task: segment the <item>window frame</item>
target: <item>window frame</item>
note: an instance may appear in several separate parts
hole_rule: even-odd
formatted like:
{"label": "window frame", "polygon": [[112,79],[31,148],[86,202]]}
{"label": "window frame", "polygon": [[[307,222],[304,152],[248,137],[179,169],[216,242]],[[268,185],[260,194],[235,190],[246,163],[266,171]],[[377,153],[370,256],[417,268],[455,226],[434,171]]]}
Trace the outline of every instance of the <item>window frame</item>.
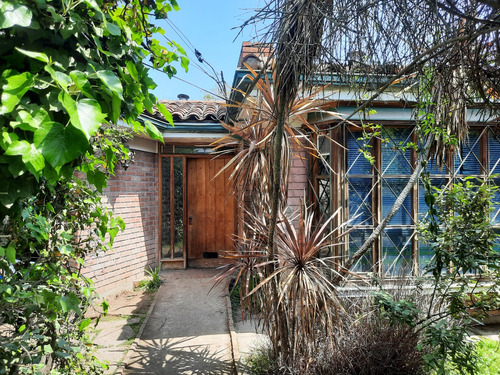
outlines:
{"label": "window frame", "polygon": [[[340,206],[342,214],[332,222],[332,228],[336,228],[349,220],[349,178],[372,178],[371,199],[372,225],[355,225],[347,226],[341,233],[338,229],[334,236],[344,243],[335,247],[332,255],[341,259],[341,265],[345,262],[349,255],[349,239],[343,237],[347,231],[356,229],[368,229],[372,230],[383,220],[383,195],[382,186],[387,179],[408,178],[413,172],[417,162],[417,150],[411,147],[409,164],[410,164],[409,174],[386,174],[382,169],[382,146],[380,137],[371,137],[371,154],[374,158],[371,173],[366,175],[349,174],[350,167],[348,163],[348,134],[362,131],[362,126],[345,124],[341,125],[329,124],[323,128],[330,140],[330,203],[329,212],[335,212]],[[386,230],[395,229],[410,230],[411,239],[405,242],[411,246],[410,266],[412,274],[416,276],[422,273],[419,241],[416,229],[419,221],[421,210],[419,206],[421,202],[419,198],[421,184],[420,180],[412,189],[410,193],[410,225],[389,224],[373,244],[371,251],[371,271],[382,277],[390,278],[398,275],[387,275],[384,269],[383,258],[384,247],[383,242],[385,237],[390,238]],[[434,173],[430,175],[431,179],[445,179],[445,186],[462,177],[471,176],[484,179],[488,177],[491,164],[489,148],[492,129],[491,124],[470,124],[470,132],[478,131],[479,155],[475,156],[479,163],[479,174],[459,174],[459,168],[454,165],[457,150],[447,150],[447,165],[443,169],[442,173]],[[318,179],[325,179],[325,176],[317,174],[317,158],[311,157],[310,195],[313,206],[318,208],[317,195],[319,186]],[[382,129],[412,128],[408,140],[417,145],[417,134],[414,123],[397,123],[381,122]],[[500,221],[493,226],[500,231]],[[318,136],[314,134],[314,141],[317,145]],[[500,136],[496,136],[496,141],[500,144]]]}

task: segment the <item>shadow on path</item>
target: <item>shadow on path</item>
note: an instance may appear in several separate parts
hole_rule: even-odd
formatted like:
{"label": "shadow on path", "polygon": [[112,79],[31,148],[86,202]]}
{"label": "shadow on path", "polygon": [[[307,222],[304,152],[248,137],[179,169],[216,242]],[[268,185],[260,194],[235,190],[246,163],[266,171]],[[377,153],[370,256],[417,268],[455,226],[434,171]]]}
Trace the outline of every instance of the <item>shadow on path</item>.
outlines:
{"label": "shadow on path", "polygon": [[233,373],[233,364],[227,360],[225,349],[214,351],[207,345],[194,344],[193,341],[200,338],[184,338],[180,339],[160,339],[144,341],[139,344],[136,353],[129,364],[126,374],[202,374],[225,375]]}
{"label": "shadow on path", "polygon": [[164,282],[156,294],[156,303],[134,351],[131,355],[124,374],[210,374],[219,375],[234,374],[234,368],[228,324],[227,310],[226,306],[227,284],[223,283],[212,290],[214,282],[213,276],[218,272],[213,270],[205,270],[190,269],[183,271],[167,271],[162,274]]}

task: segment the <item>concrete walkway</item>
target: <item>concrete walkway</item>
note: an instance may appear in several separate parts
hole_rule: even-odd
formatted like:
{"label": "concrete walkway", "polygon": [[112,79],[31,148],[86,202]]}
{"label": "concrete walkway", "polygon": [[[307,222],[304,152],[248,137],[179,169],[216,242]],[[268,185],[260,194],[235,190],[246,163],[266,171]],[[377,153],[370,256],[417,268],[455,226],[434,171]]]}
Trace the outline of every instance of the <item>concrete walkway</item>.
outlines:
{"label": "concrete walkway", "polygon": [[214,284],[214,277],[218,271],[214,270],[189,269],[180,271],[167,271],[161,274],[164,282],[157,293],[154,304],[140,336],[136,341],[135,347],[128,357],[124,374],[207,374],[237,374],[236,370],[228,311],[227,284],[223,283],[210,291]]}

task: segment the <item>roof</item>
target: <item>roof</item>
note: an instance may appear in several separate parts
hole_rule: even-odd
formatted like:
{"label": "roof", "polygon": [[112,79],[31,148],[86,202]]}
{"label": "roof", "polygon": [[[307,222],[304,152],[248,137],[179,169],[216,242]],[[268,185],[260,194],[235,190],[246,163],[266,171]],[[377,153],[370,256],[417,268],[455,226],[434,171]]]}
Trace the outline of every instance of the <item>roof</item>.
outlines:
{"label": "roof", "polygon": [[[219,123],[225,119],[227,108],[223,102],[213,101],[201,101],[179,100],[174,101],[170,100],[160,100],[161,103],[165,105],[168,110],[172,114],[174,123],[180,123],[184,122],[195,123]],[[155,107],[155,112],[151,115],[160,120],[165,120],[159,111]]]}

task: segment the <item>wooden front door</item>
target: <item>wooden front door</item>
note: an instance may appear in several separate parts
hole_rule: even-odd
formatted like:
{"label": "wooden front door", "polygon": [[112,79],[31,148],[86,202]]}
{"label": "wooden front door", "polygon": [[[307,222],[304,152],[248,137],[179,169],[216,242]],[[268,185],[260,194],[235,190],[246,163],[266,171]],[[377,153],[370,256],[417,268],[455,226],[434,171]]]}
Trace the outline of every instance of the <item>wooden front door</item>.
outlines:
{"label": "wooden front door", "polygon": [[187,158],[187,210],[186,221],[188,266],[197,267],[206,267],[215,266],[223,262],[221,258],[226,250],[233,250],[233,241],[235,230],[236,214],[234,196],[230,192],[230,184],[228,180],[232,170],[226,169],[216,177],[217,173],[222,169],[229,159],[225,158]]}

